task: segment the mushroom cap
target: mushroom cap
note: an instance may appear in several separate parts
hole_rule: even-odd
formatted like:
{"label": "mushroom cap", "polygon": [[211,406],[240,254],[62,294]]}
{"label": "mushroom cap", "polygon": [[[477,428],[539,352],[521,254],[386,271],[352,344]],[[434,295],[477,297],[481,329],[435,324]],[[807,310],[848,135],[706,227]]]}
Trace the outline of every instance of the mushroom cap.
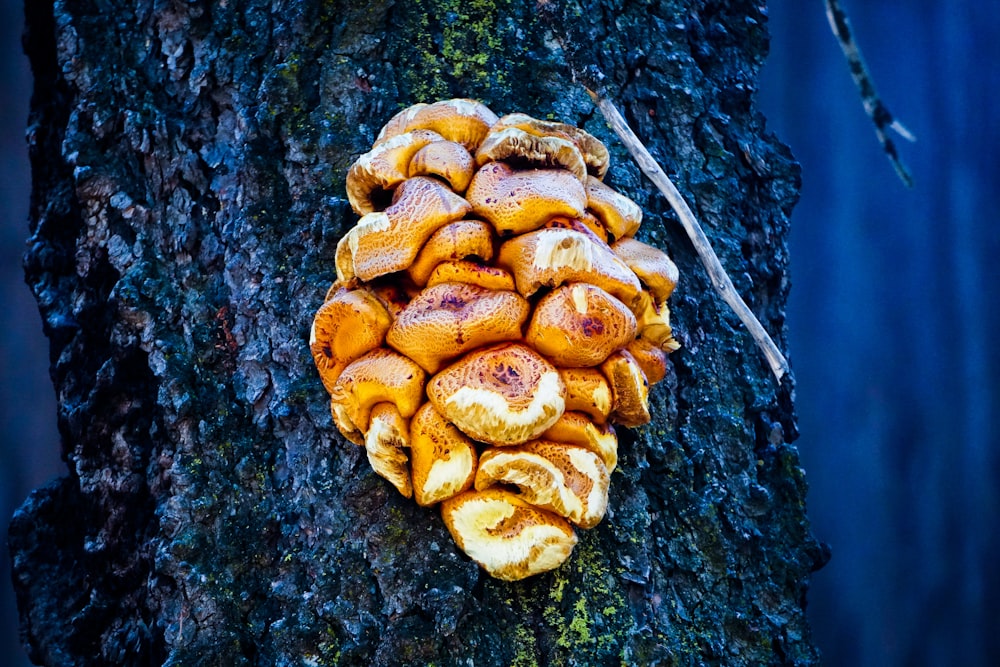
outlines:
{"label": "mushroom cap", "polygon": [[477,453],[472,441],[463,434],[437,411],[431,403],[424,403],[411,420],[411,456],[412,480],[416,502],[422,506],[429,506],[448,499],[470,488],[473,483],[478,463]]}
{"label": "mushroom cap", "polygon": [[594,216],[586,211],[583,216],[577,219],[561,217],[556,217],[551,219],[542,226],[545,228],[554,228],[569,229],[577,231],[593,237],[601,243],[606,245],[608,240],[607,232],[600,221]]}
{"label": "mushroom cap", "polygon": [[335,385],[340,374],[348,364],[368,352],[382,345],[392,321],[388,311],[374,294],[364,289],[349,290],[340,288],[317,311],[310,330],[310,350],[324,386],[329,393]]}
{"label": "mushroom cap", "polygon": [[503,269],[466,260],[444,261],[435,267],[427,281],[427,287],[446,282],[458,282],[478,285],[487,289],[515,291],[515,284],[513,276]]}
{"label": "mushroom cap", "polygon": [[369,427],[364,442],[368,460],[374,471],[387,480],[406,498],[410,498],[413,492],[406,450],[410,445],[409,424],[401,415],[397,407],[391,403],[378,403],[371,408]]}
{"label": "mushroom cap", "polygon": [[632,238],[620,238],[611,245],[611,250],[628,265],[638,277],[642,285],[650,291],[656,303],[662,303],[672,294],[679,277],[679,272],[676,266],[667,254],[655,247]]}
{"label": "mushroom cap", "polygon": [[595,177],[588,177],[586,182],[587,210],[594,214],[603,224],[611,236],[617,239],[633,236],[639,228],[642,218],[642,210],[635,202],[616,191]]}
{"label": "mushroom cap", "polygon": [[367,353],[347,366],[341,374],[331,393],[331,400],[341,407],[346,418],[359,432],[367,434],[371,409],[378,403],[387,402],[395,405],[403,418],[412,417],[423,400],[425,373],[414,361],[391,350],[379,348]]}
{"label": "mushroom cap", "polygon": [[[566,387],[566,411],[582,412],[587,414],[596,424],[604,424],[610,415],[613,407],[613,398],[610,386],[602,371],[592,368],[559,368],[559,373]],[[560,440],[551,437],[547,439]]]}
{"label": "mushroom cap", "polygon": [[587,234],[570,229],[548,228],[522,234],[504,242],[498,252],[496,264],[514,274],[517,291],[526,297],[530,296],[543,286],[556,287],[565,282],[586,282],[600,287],[630,308],[641,289],[638,278],[608,247]]}
{"label": "mushroom cap", "polygon": [[381,130],[375,142],[377,145],[397,135],[419,129],[427,129],[437,132],[448,140],[461,144],[471,152],[475,151],[491,127],[499,119],[490,109],[477,100],[459,98],[437,101],[431,104],[418,103],[401,111],[391,118]]}
{"label": "mushroom cap", "polygon": [[372,292],[379,300],[386,309],[392,319],[396,318],[410,300],[410,296],[402,286],[395,282],[382,282],[368,286]]}
{"label": "mushroom cap", "polygon": [[347,283],[355,279],[369,281],[379,276],[408,269],[427,240],[441,226],[460,219],[470,210],[469,204],[436,179],[428,177],[414,177],[406,180],[395,191],[392,204],[384,211],[365,215],[338,243],[335,260],[339,282]]}
{"label": "mushroom cap", "polygon": [[672,336],[672,328],[669,323],[669,309],[665,302],[658,305],[654,302],[652,295],[644,289],[638,296],[633,306],[633,311],[636,315],[637,321],[637,328],[639,337],[649,341],[668,353],[679,349],[680,345]]}
{"label": "mushroom cap", "polygon": [[434,176],[440,178],[449,184],[452,190],[460,194],[466,190],[475,171],[475,162],[472,156],[461,144],[450,141],[438,141],[426,145],[413,154],[408,166],[408,176]]}
{"label": "mushroom cap", "polygon": [[491,128],[491,133],[498,133],[508,128],[515,128],[539,137],[553,137],[569,141],[577,147],[585,165],[585,171],[598,178],[603,178],[610,164],[610,156],[603,143],[581,128],[565,123],[537,119],[522,113],[513,113],[501,117]]}
{"label": "mushroom cap", "polygon": [[487,223],[477,220],[460,220],[445,225],[434,232],[421,249],[408,271],[413,282],[419,286],[425,285],[433,269],[443,261],[458,260],[473,256],[485,261],[491,260],[494,253],[494,236],[492,228]]}
{"label": "mushroom cap", "polygon": [[520,343],[504,343],[488,348],[472,351],[433,377],[427,388],[428,397],[437,410],[466,434],[477,440],[499,446],[519,444],[535,438],[554,424],[564,410],[565,387],[556,368],[530,348]]}
{"label": "mushroom cap", "polygon": [[475,489],[479,492],[498,484],[517,487],[516,495],[532,505],[555,513],[584,528],[596,526],[604,516],[608,500],[609,476],[605,465],[597,454],[583,447],[538,440],[515,447],[493,448],[482,453],[475,479]]}
{"label": "mushroom cap", "polygon": [[389,140],[374,147],[368,152],[360,156],[349,169],[346,178],[346,189],[349,201],[355,213],[362,215],[382,210],[388,202],[390,193],[409,176],[409,167],[412,157],[421,149],[434,142],[444,141],[443,136],[431,131],[420,130],[396,136]]}
{"label": "mushroom cap", "polygon": [[626,350],[633,356],[645,375],[650,386],[663,380],[667,372],[667,354],[662,348],[650,341],[643,338],[638,338],[627,345]]}
{"label": "mushroom cap", "polygon": [[512,127],[494,127],[486,137],[476,153],[476,163],[481,166],[487,163],[504,161],[516,168],[564,169],[583,182],[587,175],[585,162],[579,149],[572,141],[556,136],[545,136],[533,134],[520,128]]}
{"label": "mushroom cap", "polygon": [[525,341],[559,367],[585,367],[600,364],[614,351],[625,347],[636,336],[636,318],[624,304],[597,286],[581,282],[562,285],[541,298],[537,304],[525,334]]}
{"label": "mushroom cap", "polygon": [[360,446],[365,445],[365,435],[351,420],[347,414],[347,410],[344,403],[331,397],[331,412],[334,423],[340,432],[348,441]]}
{"label": "mushroom cap", "polygon": [[623,350],[613,353],[601,366],[601,370],[607,378],[612,391],[614,405],[610,419],[614,422],[629,427],[636,427],[648,423],[650,419],[648,403],[648,382],[640,366],[629,352]]}
{"label": "mushroom cap", "polygon": [[504,580],[513,581],[556,568],[567,559],[577,541],[576,534],[566,520],[552,513],[533,507],[512,493],[496,487],[483,491],[467,491],[442,503],[441,508],[443,520],[459,547],[492,576]]}
{"label": "mushroom cap", "polygon": [[586,195],[582,185],[571,173],[561,169],[533,169],[516,171],[505,163],[494,162],[485,165],[476,172],[466,192],[466,197],[475,215],[489,221],[501,235],[520,234],[536,229],[553,217],[560,216],[578,218],[584,214],[586,203]]}
{"label": "mushroom cap", "polygon": [[514,291],[496,291],[465,283],[442,283],[427,288],[414,297],[391,325],[386,336],[387,344],[415,361],[430,374],[436,373],[445,362],[469,350],[493,343],[520,339],[530,308],[526,300]]}
{"label": "mushroom cap", "polygon": [[618,458],[617,453],[617,439],[616,434],[612,426],[607,424],[596,424],[586,413],[567,410],[553,426],[541,435],[540,439],[559,443],[577,445],[585,448],[593,452],[601,458],[609,473],[616,468]]}

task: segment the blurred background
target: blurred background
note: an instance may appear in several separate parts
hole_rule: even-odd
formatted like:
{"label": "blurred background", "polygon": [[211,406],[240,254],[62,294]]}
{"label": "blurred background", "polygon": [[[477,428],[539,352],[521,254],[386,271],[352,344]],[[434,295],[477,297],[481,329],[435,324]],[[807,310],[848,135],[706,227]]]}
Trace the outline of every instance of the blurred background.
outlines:
{"label": "blurred background", "polygon": [[[883,155],[818,0],[770,2],[771,56],[762,76],[760,102],[772,130],[791,147],[803,166],[802,198],[792,217],[792,294],[787,318],[801,435],[797,442],[810,486],[809,511],[816,537],[832,547],[832,561],[814,576],[807,600],[815,638],[828,666],[1000,665],[1000,445],[1000,298],[1000,6],[968,0],[843,0],[877,85],[890,109],[919,137],[916,144],[898,141],[901,155],[914,174],[915,188],[906,190]],[[0,513],[8,518],[30,491],[61,473],[53,391],[48,379],[48,353],[38,314],[21,270],[30,184],[24,137],[31,77],[20,46],[22,0],[0,0],[0,308],[7,314],[0,335]],[[0,665],[28,665],[17,642],[17,626],[5,543],[0,559]]]}

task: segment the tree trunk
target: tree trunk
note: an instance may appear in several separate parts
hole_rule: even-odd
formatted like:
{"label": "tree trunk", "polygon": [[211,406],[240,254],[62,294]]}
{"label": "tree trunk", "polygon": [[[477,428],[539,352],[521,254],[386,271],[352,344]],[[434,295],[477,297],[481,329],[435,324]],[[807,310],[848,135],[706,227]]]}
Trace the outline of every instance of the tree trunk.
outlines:
{"label": "tree trunk", "polygon": [[[322,2],[91,0],[28,3],[27,45],[36,80],[29,134],[33,167],[32,234],[26,269],[49,336],[67,477],[31,495],[11,524],[10,539],[24,641],[38,664],[398,665],[815,664],[804,611],[808,574],[824,561],[806,520],[789,379],[778,387],[751,339],[715,293],[670,210],[641,176],[570,72],[599,78],[691,203],[741,293],[781,345],[787,292],[787,218],[798,193],[798,168],[753,106],[757,74],[767,49],[766,10],[757,2],[693,0],[645,3],[500,1]],[[682,272],[670,309],[682,349],[671,357],[671,374],[651,392],[652,424],[632,431],[619,428],[621,464],[612,478],[610,511],[599,527],[583,532],[570,560],[553,572],[511,584],[488,577],[455,546],[438,514],[404,499],[370,470],[362,449],[339,437],[308,350],[309,323],[334,277],[333,249],[356,220],[344,197],[345,170],[393,113],[409,103],[459,96],[478,98],[499,113],[517,111],[580,125],[604,141],[613,154],[608,182],[637,201],[646,212],[640,237],[669,251]]]}

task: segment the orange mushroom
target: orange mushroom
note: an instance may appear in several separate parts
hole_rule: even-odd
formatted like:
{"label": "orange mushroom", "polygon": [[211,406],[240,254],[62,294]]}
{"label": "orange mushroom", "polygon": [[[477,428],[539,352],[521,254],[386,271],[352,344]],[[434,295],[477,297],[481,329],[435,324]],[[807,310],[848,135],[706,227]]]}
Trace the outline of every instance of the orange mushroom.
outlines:
{"label": "orange mushroom", "polygon": [[589,177],[586,182],[587,210],[595,215],[603,224],[611,236],[617,239],[633,236],[639,228],[642,218],[642,209],[630,199],[619,193],[595,177]]}
{"label": "orange mushroom", "polygon": [[576,534],[566,520],[552,513],[534,507],[510,492],[499,488],[493,488],[483,491],[467,491],[442,503],[441,512],[445,524],[458,546],[493,577],[509,581],[518,580],[556,568],[568,558],[577,541]]}
{"label": "orange mushroom", "polygon": [[560,368],[559,373],[566,387],[566,411],[578,411],[584,413],[597,424],[604,424],[609,416],[613,406],[613,399],[610,387],[607,380],[602,372],[593,368]]}
{"label": "orange mushroom", "polygon": [[475,215],[489,221],[500,235],[520,234],[536,229],[555,216],[577,218],[583,215],[586,204],[586,194],[580,182],[567,171],[559,169],[536,169],[516,171],[505,163],[496,162],[487,164],[476,172],[466,193],[466,197]]}
{"label": "orange mushroom", "polygon": [[646,339],[640,338],[629,343],[626,350],[633,356],[647,378],[649,385],[657,384],[666,376],[667,368],[667,360],[666,353],[661,347]]}
{"label": "orange mushroom", "polygon": [[554,424],[564,411],[565,387],[556,369],[529,347],[519,343],[505,343],[470,352],[453,364],[435,375],[428,384],[427,395],[437,410],[466,434],[479,441],[501,446],[519,444],[535,438]]}
{"label": "orange mushroom", "polygon": [[565,169],[582,182],[586,177],[586,165],[582,155],[576,145],[570,140],[554,136],[543,136],[530,133],[516,127],[494,127],[481,144],[476,154],[476,163],[481,166],[487,163],[504,161],[516,168],[527,167],[549,169]]}
{"label": "orange mushroom", "polygon": [[526,300],[515,292],[490,290],[475,285],[460,283],[442,283],[425,289],[413,299],[399,315],[388,330],[386,341],[392,347],[415,361],[430,374],[436,373],[444,362],[469,350],[493,343],[521,338],[522,328],[529,314],[529,306]]}
{"label": "orange mushroom", "polygon": [[641,289],[638,278],[608,247],[587,234],[569,229],[548,228],[522,234],[504,242],[499,250],[495,264],[513,273],[518,293],[528,297],[544,286],[555,287],[565,282],[587,282],[602,288],[630,308]]}
{"label": "orange mushroom", "polygon": [[473,256],[485,261],[491,260],[494,253],[493,229],[486,223],[478,220],[460,220],[445,225],[434,232],[424,245],[408,270],[410,276],[416,285],[421,286],[425,285],[431,273],[437,265],[444,261],[459,260]]}
{"label": "orange mushroom", "polygon": [[324,385],[328,392],[332,391],[341,373],[347,365],[364,354],[382,345],[392,321],[389,313],[377,297],[365,289],[348,290],[340,288],[322,305],[315,315],[310,332],[310,350]]}
{"label": "orange mushroom", "polygon": [[[603,178],[609,165],[610,157],[605,145],[583,129],[564,123],[537,119],[522,113],[513,113],[501,117],[491,128],[490,134],[500,134],[509,129],[513,128],[537,137],[562,139],[571,143],[578,149],[585,167],[578,175],[582,181],[587,172],[598,178]],[[484,141],[484,147],[490,140],[489,135]]]}
{"label": "orange mushroom", "polygon": [[368,429],[364,442],[368,460],[374,471],[387,480],[406,498],[410,498],[413,493],[406,450],[410,447],[409,423],[402,417],[397,406],[391,403],[376,403],[371,410]]}
{"label": "orange mushroom", "polygon": [[360,215],[366,214],[381,210],[389,203],[392,191],[407,179],[411,159],[421,149],[434,142],[444,141],[443,137],[437,133],[425,130],[417,131],[399,135],[386,142],[376,146],[370,151],[360,156],[352,165],[348,171],[346,179],[346,189],[349,201],[354,211]]}
{"label": "orange mushroom", "polygon": [[425,146],[413,154],[408,166],[408,176],[432,176],[440,178],[449,184],[452,190],[460,194],[466,190],[475,171],[475,163],[473,158],[462,144],[450,141],[438,141]]}
{"label": "orange mushroom", "polygon": [[673,337],[672,328],[669,322],[669,309],[665,302],[658,305],[654,302],[652,295],[644,289],[638,296],[633,306],[633,311],[636,315],[638,333],[639,337],[649,341],[666,352],[671,352],[679,349],[680,345]]}
{"label": "orange mushroom", "polygon": [[514,447],[492,448],[481,455],[475,478],[475,490],[482,491],[498,484],[516,488],[515,494],[535,507],[553,512],[584,528],[590,528],[598,524],[607,510],[609,479],[607,468],[598,455],[586,448],[538,440]]}
{"label": "orange mushroom", "polygon": [[525,335],[525,341],[559,367],[579,367],[594,366],[605,360],[610,353],[627,345],[636,336],[636,318],[625,305],[599,287],[586,283],[571,283],[557,288],[540,299],[536,306]]}
{"label": "orange mushroom", "polygon": [[601,369],[607,378],[612,391],[614,405],[610,420],[627,427],[635,427],[648,423],[651,418],[648,407],[648,382],[640,366],[629,352],[623,350],[614,353],[601,365]]}
{"label": "orange mushroom", "polygon": [[433,130],[448,140],[461,144],[470,152],[475,151],[493,124],[499,119],[489,108],[475,100],[458,98],[435,102],[431,104],[418,103],[401,111],[391,118],[382,129],[376,140],[375,145],[382,143],[397,135],[419,129]]}
{"label": "orange mushroom", "polygon": [[638,277],[640,281],[651,293],[656,303],[663,303],[672,293],[680,276],[677,267],[667,254],[655,247],[644,243],[633,238],[620,238],[610,246],[612,251],[628,265]]}
{"label": "orange mushroom", "polygon": [[470,209],[469,204],[436,179],[425,177],[412,177],[401,184],[394,193],[392,205],[382,212],[366,214],[338,243],[335,259],[338,279],[342,284],[356,279],[367,281],[386,274],[404,270],[410,266],[429,237],[441,226],[462,218]]}
{"label": "orange mushroom", "polygon": [[427,281],[427,287],[446,282],[456,282],[473,284],[489,289],[515,291],[515,284],[513,276],[508,272],[500,268],[467,260],[444,261],[435,267]]}
{"label": "orange mushroom", "polygon": [[448,499],[472,487],[478,463],[478,457],[473,443],[429,403],[424,403],[411,420],[411,457],[412,477],[415,499],[422,506],[429,506]]}
{"label": "orange mushroom", "polygon": [[340,375],[331,393],[332,402],[338,406],[347,422],[362,434],[368,434],[370,413],[374,405],[384,402],[394,404],[403,418],[412,417],[423,400],[425,373],[414,361],[391,350],[379,348],[369,352],[348,365]]}
{"label": "orange mushroom", "polygon": [[542,434],[540,439],[554,442],[581,446],[593,452],[599,456],[606,467],[609,473],[614,470],[617,464],[617,436],[612,426],[607,424],[596,424],[586,413],[567,410],[554,425]]}

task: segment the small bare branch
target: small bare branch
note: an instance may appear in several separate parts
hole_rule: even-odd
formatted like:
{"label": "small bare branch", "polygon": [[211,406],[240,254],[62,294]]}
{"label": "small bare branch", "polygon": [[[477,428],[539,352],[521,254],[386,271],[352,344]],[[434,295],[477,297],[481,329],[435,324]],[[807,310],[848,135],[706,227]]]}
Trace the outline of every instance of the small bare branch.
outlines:
{"label": "small bare branch", "polygon": [[606,120],[619,137],[640,168],[666,198],[678,216],[683,227],[691,241],[717,292],[738,316],[764,354],[773,373],[779,383],[789,370],[788,363],[764,327],[739,295],[691,210],[672,182],[631,129],[613,102],[587,89],[589,93]]}

